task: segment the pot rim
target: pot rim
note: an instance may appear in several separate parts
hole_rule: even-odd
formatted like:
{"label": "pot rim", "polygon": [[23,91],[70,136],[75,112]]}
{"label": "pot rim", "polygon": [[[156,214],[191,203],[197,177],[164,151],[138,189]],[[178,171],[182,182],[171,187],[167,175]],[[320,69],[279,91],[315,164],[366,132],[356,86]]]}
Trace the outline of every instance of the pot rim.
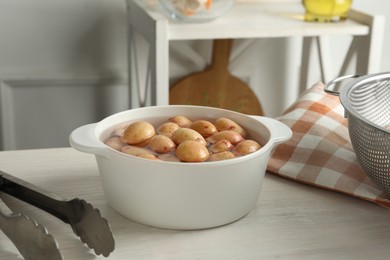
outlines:
{"label": "pot rim", "polygon": [[[237,163],[251,159],[269,151],[279,143],[284,142],[292,136],[292,131],[284,124],[274,119],[258,116],[247,115],[235,111],[219,108],[203,106],[185,105],[165,105],[161,106],[151,106],[132,109],[119,112],[106,117],[99,122],[79,127],[72,132],[69,139],[70,139],[71,146],[78,150],[89,153],[97,154],[110,158],[113,156],[126,158],[130,160],[145,161],[148,163],[156,164],[166,163],[174,165],[181,165],[181,167],[186,167],[195,165],[199,167],[205,167],[211,165],[227,165]],[[102,134],[110,128],[126,121],[118,119],[129,113],[137,114],[137,111],[142,111],[149,110],[154,111],[157,109],[195,109],[218,113],[227,113],[246,120],[251,120],[253,124],[257,124],[267,130],[265,141],[266,141],[260,149],[253,153],[227,160],[208,162],[186,162],[156,161],[125,154],[106,145],[102,139]],[[83,145],[79,145],[84,141],[79,139],[85,138],[87,134],[90,142]],[[128,121],[132,120],[143,119],[140,117],[138,118],[129,118]],[[113,123],[109,121],[117,121],[118,122]],[[106,124],[110,126],[103,126]]]}

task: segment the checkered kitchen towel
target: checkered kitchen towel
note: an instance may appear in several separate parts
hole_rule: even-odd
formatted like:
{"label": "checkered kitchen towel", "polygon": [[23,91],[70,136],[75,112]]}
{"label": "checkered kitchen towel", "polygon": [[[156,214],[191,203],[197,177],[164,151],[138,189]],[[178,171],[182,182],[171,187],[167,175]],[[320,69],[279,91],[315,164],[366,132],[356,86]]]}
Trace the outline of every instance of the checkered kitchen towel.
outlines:
{"label": "checkered kitchen towel", "polygon": [[292,138],[287,142],[277,146],[269,160],[268,171],[275,174],[300,182],[350,195],[373,202],[386,207],[390,207],[390,197],[381,192],[367,176],[358,163],[349,138],[347,120],[344,116],[344,109],[341,104],[338,97],[324,93],[324,84],[318,83],[303,93],[299,99],[277,119],[289,126],[293,132]]}

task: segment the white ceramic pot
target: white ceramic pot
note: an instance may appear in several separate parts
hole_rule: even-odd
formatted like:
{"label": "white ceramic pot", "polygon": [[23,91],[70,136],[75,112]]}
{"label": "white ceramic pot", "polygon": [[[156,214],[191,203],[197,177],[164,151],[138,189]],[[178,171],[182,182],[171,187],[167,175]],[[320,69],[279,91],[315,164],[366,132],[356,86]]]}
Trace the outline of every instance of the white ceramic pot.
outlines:
{"label": "white ceramic pot", "polygon": [[[178,106],[160,106],[139,108],[118,113],[110,116],[97,123],[82,126],[74,130],[70,136],[70,143],[75,149],[88,153],[95,154],[105,195],[110,205],[123,216],[139,223],[160,228],[185,230],[209,228],[226,224],[242,218],[254,208],[258,199],[271,150],[279,143],[286,141],[291,137],[291,130],[284,124],[274,119],[256,116],[250,116],[227,110],[198,106],[176,105]],[[193,120],[198,119],[207,119],[211,120],[220,117],[230,118],[245,128],[252,139],[256,140],[263,145],[261,149],[249,155],[223,161],[194,163],[154,161],[130,156],[112,149],[103,143],[116,124],[127,122],[145,120],[156,124],[176,115],[183,115]]]}

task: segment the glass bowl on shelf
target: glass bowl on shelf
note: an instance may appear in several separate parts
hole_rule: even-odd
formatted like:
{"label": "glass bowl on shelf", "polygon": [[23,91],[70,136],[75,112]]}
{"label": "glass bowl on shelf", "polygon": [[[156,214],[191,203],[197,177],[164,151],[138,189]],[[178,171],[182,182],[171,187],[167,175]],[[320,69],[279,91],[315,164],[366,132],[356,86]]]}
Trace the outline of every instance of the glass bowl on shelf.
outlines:
{"label": "glass bowl on shelf", "polygon": [[173,19],[178,21],[189,22],[206,22],[217,18],[225,14],[234,4],[234,0],[158,0],[160,7],[165,11],[167,15]]}

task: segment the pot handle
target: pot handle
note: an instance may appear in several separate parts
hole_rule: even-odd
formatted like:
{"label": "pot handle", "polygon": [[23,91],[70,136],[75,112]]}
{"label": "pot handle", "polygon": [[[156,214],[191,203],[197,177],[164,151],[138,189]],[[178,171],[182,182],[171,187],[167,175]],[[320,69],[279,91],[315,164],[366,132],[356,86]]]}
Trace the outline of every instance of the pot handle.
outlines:
{"label": "pot handle", "polygon": [[347,79],[356,78],[361,77],[363,75],[354,74],[356,75],[351,75],[341,76],[334,79],[330,81],[325,85],[324,90],[327,93],[335,96],[339,96],[339,91],[336,91],[329,88],[334,85],[336,85],[335,84],[343,81]]}
{"label": "pot handle", "polygon": [[100,155],[107,157],[107,147],[100,141],[96,138],[94,132],[97,123],[91,123],[93,124],[88,124],[75,129],[71,133],[69,137],[69,141],[71,146],[77,150],[82,152]]}
{"label": "pot handle", "polygon": [[292,137],[292,130],[285,124],[275,119],[259,116],[250,116],[257,120],[266,125],[269,129],[271,134],[269,142],[270,143],[274,146],[280,143],[284,142],[288,140]]}

